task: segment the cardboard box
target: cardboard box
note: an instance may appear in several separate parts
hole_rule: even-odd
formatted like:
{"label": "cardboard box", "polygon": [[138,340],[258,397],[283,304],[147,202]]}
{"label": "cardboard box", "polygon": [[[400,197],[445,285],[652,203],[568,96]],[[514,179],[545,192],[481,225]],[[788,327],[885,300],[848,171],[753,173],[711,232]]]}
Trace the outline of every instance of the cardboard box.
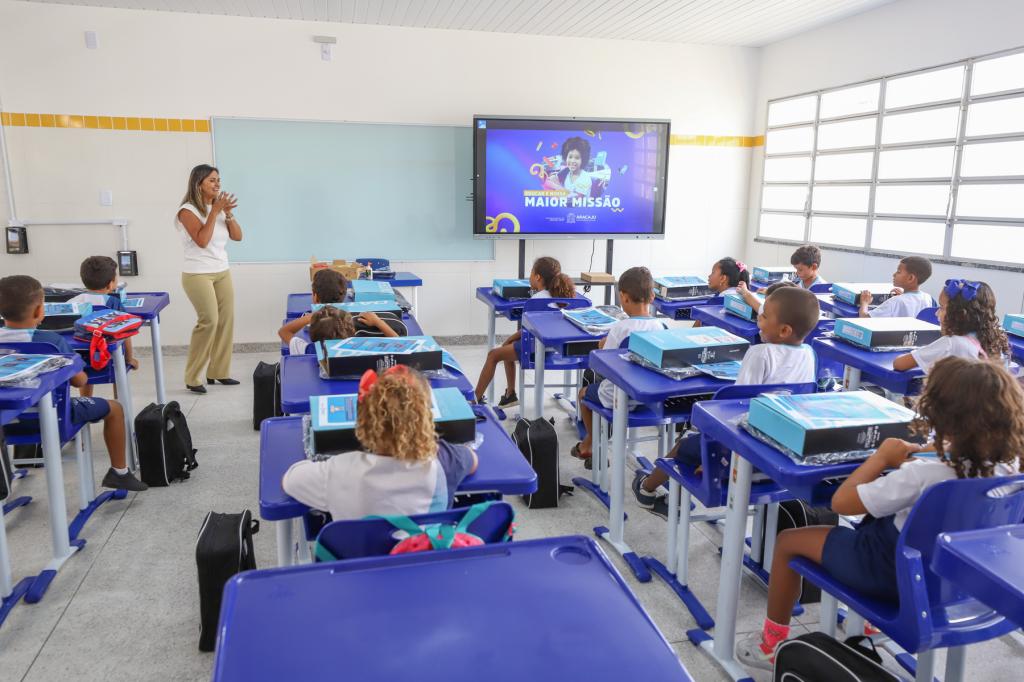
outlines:
{"label": "cardboard box", "polygon": [[941,337],[941,328],[931,323],[908,317],[896,317],[892,318],[837,318],[834,329],[834,335],[844,341],[865,348],[899,347],[904,348],[925,346]]}
{"label": "cardboard box", "polygon": [[872,301],[868,306],[876,306],[890,298],[893,287],[892,283],[833,283],[831,291],[834,299],[855,307],[859,307],[860,293],[866,290],[872,294]]}
{"label": "cardboard box", "polygon": [[[358,397],[355,393],[341,395],[317,396],[310,397],[310,426],[314,451],[320,455],[362,449],[355,433],[358,406]],[[476,436],[476,418],[465,398],[457,388],[432,389],[432,407],[436,433],[442,438],[454,443],[473,442]]]}
{"label": "cardboard box", "polygon": [[508,300],[515,300],[530,299],[532,292],[529,279],[493,279],[492,291],[495,295]]}
{"label": "cardboard box", "polygon": [[615,279],[611,274],[603,272],[583,272],[581,275],[581,279],[586,282],[604,284],[611,284],[615,283]]}
{"label": "cardboard box", "polygon": [[340,273],[348,280],[351,281],[363,278],[370,278],[372,274],[371,269],[358,263],[344,260],[334,260],[330,262],[324,261],[319,261],[312,256],[309,270],[309,274],[311,282],[317,271],[324,269],[330,269]]}
{"label": "cardboard box", "polygon": [[796,275],[793,265],[787,266],[754,266],[752,273],[752,279],[760,283],[769,284],[781,281],[795,281]]}
{"label": "cardboard box", "polygon": [[1024,337],[1024,313],[1020,314],[1008,314],[1004,316],[1003,327],[1007,333],[1017,336]]}
{"label": "cardboard box", "polygon": [[695,275],[682,275],[655,278],[655,292],[658,297],[669,300],[708,297],[715,295],[708,285],[706,278]]}
{"label": "cardboard box", "polygon": [[[726,312],[749,321],[756,321],[758,314],[743,298],[743,297],[736,293],[728,293],[723,298],[723,306]],[[759,294],[754,294],[760,301],[763,306],[765,297]]]}
{"label": "cardboard box", "polygon": [[313,312],[327,305],[349,312],[351,315],[356,316],[364,312],[387,313],[393,313],[401,317],[403,313],[401,306],[395,301],[379,301],[349,302],[345,302],[326,304],[312,304],[311,308]]}
{"label": "cardboard box", "polygon": [[396,298],[394,290],[391,284],[385,281],[375,280],[351,280],[350,285],[352,293],[351,300],[358,303],[374,301],[395,302]]}
{"label": "cardboard box", "polygon": [[628,349],[658,367],[665,368],[684,367],[696,364],[703,364],[723,362],[731,360],[741,360],[749,346],[749,342],[724,330],[713,327],[702,327],[698,328],[677,328],[665,330],[634,332],[628,337]]}
{"label": "cardboard box", "polygon": [[327,341],[315,344],[317,359],[328,377],[360,377],[368,368],[380,372],[394,365],[405,365],[421,371],[440,370],[443,365],[442,350],[431,336],[409,336],[405,337],[355,337]]}
{"label": "cardboard box", "polygon": [[916,414],[903,406],[866,391],[850,391],[797,395],[765,394],[751,400],[748,419],[750,425],[799,456],[876,449],[887,437],[918,440],[912,433],[911,426]]}

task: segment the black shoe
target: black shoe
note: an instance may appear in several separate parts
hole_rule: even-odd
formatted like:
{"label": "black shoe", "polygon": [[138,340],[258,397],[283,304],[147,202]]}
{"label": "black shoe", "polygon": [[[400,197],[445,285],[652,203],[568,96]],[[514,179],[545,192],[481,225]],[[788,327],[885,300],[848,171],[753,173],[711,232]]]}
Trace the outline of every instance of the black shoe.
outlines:
{"label": "black shoe", "polygon": [[519,405],[519,399],[514,391],[504,395],[499,399],[498,406],[500,408],[506,408]]}
{"label": "black shoe", "polygon": [[207,378],[208,384],[213,385],[217,383],[224,385],[239,385],[241,382],[232,378],[214,379]]}
{"label": "black shoe", "polygon": [[645,509],[652,510],[656,504],[659,496],[655,493],[651,493],[643,489],[642,484],[648,475],[642,470],[636,470],[631,486],[638,505]]}
{"label": "black shoe", "polygon": [[207,390],[205,386],[201,385],[195,386],[187,385],[186,383],[186,388],[190,391],[199,394],[206,394]]}
{"label": "black shoe", "polygon": [[119,474],[111,467],[104,477],[101,485],[106,488],[119,489],[130,491],[139,492],[147,490],[149,486],[139,480],[129,471],[124,474]]}
{"label": "black shoe", "polygon": [[668,514],[668,507],[667,496],[662,495],[657,497],[653,504],[654,505],[646,510],[662,518],[667,520]]}

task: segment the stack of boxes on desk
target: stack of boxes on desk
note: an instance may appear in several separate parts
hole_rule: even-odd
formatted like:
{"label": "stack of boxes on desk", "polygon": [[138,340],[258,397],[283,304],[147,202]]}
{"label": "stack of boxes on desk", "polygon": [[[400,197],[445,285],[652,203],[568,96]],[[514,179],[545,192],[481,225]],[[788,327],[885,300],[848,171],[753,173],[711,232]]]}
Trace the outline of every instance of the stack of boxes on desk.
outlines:
{"label": "stack of boxes on desk", "polygon": [[834,331],[835,337],[848,343],[870,350],[915,348],[927,345],[941,338],[941,328],[934,324],[908,317],[894,317],[892,318],[844,318],[836,320]]}
{"label": "stack of boxes on desk", "polygon": [[494,279],[492,290],[496,296],[509,300],[516,300],[529,299],[532,293],[529,280],[525,279]]}
{"label": "stack of boxes on desk", "polygon": [[755,266],[752,271],[752,280],[761,285],[767,286],[782,281],[794,281],[796,277],[796,273],[792,266]]}
{"label": "stack of boxes on desk", "polygon": [[832,283],[832,295],[835,300],[854,307],[860,307],[860,296],[863,291],[871,292],[872,300],[868,307],[877,306],[892,296],[893,287],[891,283],[838,283]]}
{"label": "stack of boxes on desk", "polygon": [[441,370],[443,366],[443,351],[431,336],[408,336],[404,337],[355,337],[325,341],[316,344],[316,353],[323,378],[359,378],[368,368],[379,372],[396,365],[405,365],[421,371]]}
{"label": "stack of boxes on desk", "polygon": [[710,288],[706,279],[696,275],[682,275],[680,276],[659,277],[655,279],[655,293],[658,297],[668,301],[712,297],[715,293]]}

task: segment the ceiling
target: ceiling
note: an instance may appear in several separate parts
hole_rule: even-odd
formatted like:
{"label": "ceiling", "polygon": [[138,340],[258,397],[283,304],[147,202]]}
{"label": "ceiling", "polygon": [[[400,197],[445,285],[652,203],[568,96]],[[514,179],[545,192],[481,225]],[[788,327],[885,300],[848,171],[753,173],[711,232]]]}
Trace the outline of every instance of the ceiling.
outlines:
{"label": "ceiling", "polygon": [[757,47],[887,3],[891,0],[392,0],[28,0],[57,4],[314,21],[491,32]]}

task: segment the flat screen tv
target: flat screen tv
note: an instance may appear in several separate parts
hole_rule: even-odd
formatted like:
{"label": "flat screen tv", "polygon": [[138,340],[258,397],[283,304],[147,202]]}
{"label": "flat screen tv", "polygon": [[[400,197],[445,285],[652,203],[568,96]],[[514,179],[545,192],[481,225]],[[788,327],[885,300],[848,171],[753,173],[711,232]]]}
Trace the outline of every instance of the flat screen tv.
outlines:
{"label": "flat screen tv", "polygon": [[664,238],[667,170],[670,123],[665,120],[554,118],[532,118],[478,115],[474,117],[474,214],[473,233],[475,238],[586,238],[657,239]]}

